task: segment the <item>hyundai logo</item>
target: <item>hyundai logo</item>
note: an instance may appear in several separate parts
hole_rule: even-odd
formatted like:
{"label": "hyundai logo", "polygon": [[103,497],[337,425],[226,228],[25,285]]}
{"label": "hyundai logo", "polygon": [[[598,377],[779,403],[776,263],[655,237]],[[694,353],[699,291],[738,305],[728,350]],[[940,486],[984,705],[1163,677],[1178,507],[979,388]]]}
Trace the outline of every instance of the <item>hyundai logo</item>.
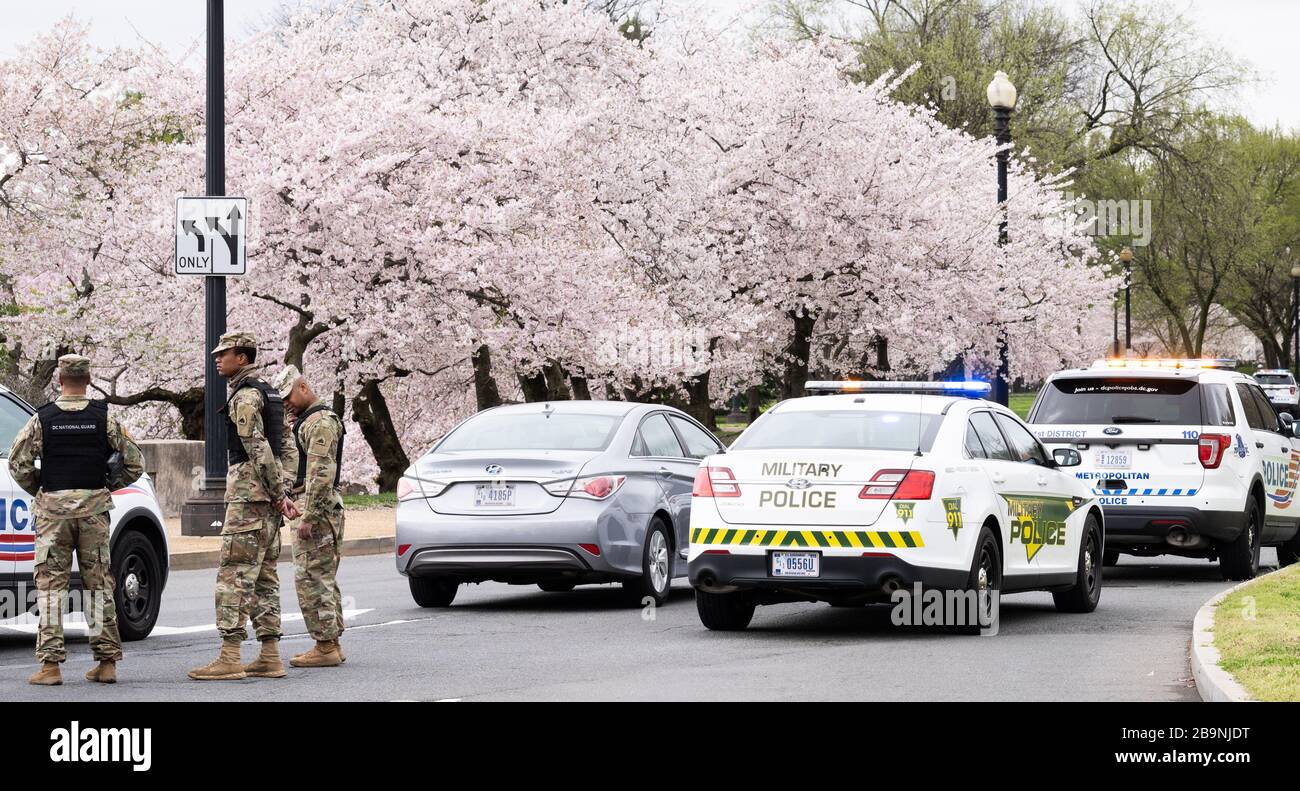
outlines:
{"label": "hyundai logo", "polygon": [[485,470],[488,474],[493,475],[498,475],[503,472],[503,468],[499,465],[495,464],[491,464],[486,467]]}
{"label": "hyundai logo", "polygon": [[811,482],[804,478],[798,478],[794,479],[791,479],[785,484],[791,488],[800,490],[809,488],[811,486]]}
{"label": "hyundai logo", "polygon": [[1121,428],[1112,426],[1113,427],[1108,427],[1103,430],[1104,434],[1112,436],[1119,435],[1123,432]]}

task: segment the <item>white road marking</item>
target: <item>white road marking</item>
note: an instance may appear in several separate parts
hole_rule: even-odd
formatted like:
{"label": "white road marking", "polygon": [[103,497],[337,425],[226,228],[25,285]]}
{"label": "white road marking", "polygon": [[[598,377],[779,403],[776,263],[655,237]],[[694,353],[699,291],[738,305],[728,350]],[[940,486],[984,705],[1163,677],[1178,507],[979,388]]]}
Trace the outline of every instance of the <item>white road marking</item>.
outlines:
{"label": "white road marking", "polygon": [[[0,621],[0,632],[27,634],[36,634],[38,627],[38,617],[29,613],[22,616]],[[151,631],[151,636],[164,636],[207,632],[216,630],[215,624],[201,624],[188,626],[172,626],[158,625]],[[87,626],[82,613],[68,613],[63,620],[65,636],[86,636]],[[303,621],[304,617],[301,612],[283,613],[281,619],[282,623]],[[374,608],[344,610],[344,621],[372,611]]]}

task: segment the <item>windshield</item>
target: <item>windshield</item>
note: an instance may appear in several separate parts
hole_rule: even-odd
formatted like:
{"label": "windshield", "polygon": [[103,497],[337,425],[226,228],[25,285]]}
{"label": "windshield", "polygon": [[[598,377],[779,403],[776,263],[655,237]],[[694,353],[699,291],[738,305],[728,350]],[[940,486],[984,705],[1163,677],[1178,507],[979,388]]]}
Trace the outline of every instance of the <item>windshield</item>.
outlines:
{"label": "windshield", "polygon": [[1293,384],[1291,376],[1286,374],[1256,374],[1254,378],[1262,385],[1289,385]]}
{"label": "windshield", "polygon": [[1153,424],[1202,425],[1202,412],[1197,383],[1193,380],[1125,377],[1060,378],[1046,385],[1030,422],[1041,424],[1082,424],[1086,425]]}
{"label": "windshield", "polygon": [[567,413],[563,414],[552,414],[488,411],[473,417],[452,432],[434,449],[438,452],[493,450],[569,450],[600,451],[606,448],[622,420],[621,416]]}
{"label": "windshield", "polygon": [[733,450],[804,448],[850,449],[902,451],[930,450],[943,416],[909,411],[826,410],[822,411],[794,411],[769,413],[753,425],[731,446]]}

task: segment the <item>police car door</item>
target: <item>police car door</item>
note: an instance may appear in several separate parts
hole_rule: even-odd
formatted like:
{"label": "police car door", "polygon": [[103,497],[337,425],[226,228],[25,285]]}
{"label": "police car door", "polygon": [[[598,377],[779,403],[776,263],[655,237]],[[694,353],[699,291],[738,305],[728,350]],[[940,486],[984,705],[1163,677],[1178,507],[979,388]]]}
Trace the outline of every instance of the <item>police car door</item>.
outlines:
{"label": "police car door", "polygon": [[1026,499],[1032,497],[1037,487],[1034,472],[1029,465],[1020,462],[1016,453],[995,420],[993,414],[987,411],[971,412],[970,421],[988,457],[981,461],[995,494],[997,516],[1001,529],[1004,574],[1010,576],[1028,573],[1030,555],[1021,546],[1021,529],[1025,523]]}
{"label": "police car door", "polygon": [[[1028,475],[1022,498],[1013,504],[1013,509],[1019,516],[1019,527],[1012,521],[1010,554],[1018,558],[1023,554],[1027,568],[1035,572],[1069,571],[1077,567],[1078,540],[1082,533],[1081,518],[1075,515],[1075,503],[1071,490],[1074,484],[1069,474],[1056,468],[1049,458],[1044,448],[1026,427],[1004,414],[996,414],[995,418]],[[1071,520],[1078,525],[1078,529],[1071,529]]]}
{"label": "police car door", "polygon": [[0,395],[0,577],[31,574],[33,568],[34,548],[34,522],[28,495],[16,486],[9,472],[7,455],[16,435],[32,414],[6,392]]}
{"label": "police car door", "polygon": [[[1236,388],[1253,435],[1253,450],[1260,455],[1265,489],[1265,525],[1262,535],[1264,540],[1271,540],[1281,527],[1291,528],[1295,517],[1296,467],[1298,454],[1293,452],[1291,441],[1286,435],[1274,408],[1258,386],[1238,381]],[[1253,465],[1242,465],[1239,474],[1245,475],[1248,484]],[[1254,403],[1254,410],[1247,403],[1247,398]]]}

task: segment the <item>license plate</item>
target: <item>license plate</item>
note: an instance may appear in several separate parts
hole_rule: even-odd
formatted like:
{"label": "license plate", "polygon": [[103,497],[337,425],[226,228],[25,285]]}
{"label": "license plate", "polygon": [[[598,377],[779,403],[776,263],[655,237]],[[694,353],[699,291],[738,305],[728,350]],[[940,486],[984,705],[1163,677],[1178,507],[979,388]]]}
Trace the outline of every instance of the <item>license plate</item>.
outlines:
{"label": "license plate", "polygon": [[1132,455],[1131,451],[1125,450],[1101,450],[1096,453],[1095,460],[1095,466],[1099,468],[1108,469],[1127,469],[1131,467],[1132,461]]}
{"label": "license plate", "polygon": [[501,507],[505,508],[514,507],[515,503],[515,486],[511,484],[477,484],[475,488],[475,496],[474,503],[475,507]]}
{"label": "license plate", "polygon": [[771,557],[771,572],[773,577],[780,577],[787,578],[791,577],[814,578],[819,577],[820,571],[820,552],[772,552]]}

